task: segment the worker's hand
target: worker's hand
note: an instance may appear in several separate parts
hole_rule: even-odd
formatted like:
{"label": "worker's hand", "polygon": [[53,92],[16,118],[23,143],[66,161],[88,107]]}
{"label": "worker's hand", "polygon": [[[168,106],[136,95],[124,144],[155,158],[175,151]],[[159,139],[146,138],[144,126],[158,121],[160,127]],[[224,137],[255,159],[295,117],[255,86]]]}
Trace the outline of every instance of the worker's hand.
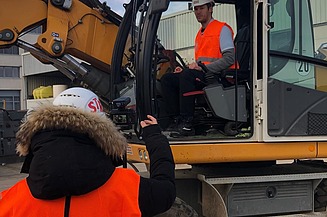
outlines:
{"label": "worker's hand", "polygon": [[156,118],[152,117],[154,116],[148,115],[147,116],[148,120],[141,121],[140,124],[142,128],[144,128],[151,125],[155,125],[158,124]]}
{"label": "worker's hand", "polygon": [[202,68],[195,62],[194,62],[188,65],[189,70],[190,69],[193,69],[197,70],[202,71]]}
{"label": "worker's hand", "polygon": [[180,73],[184,70],[179,66],[177,66],[174,71],[173,73]]}
{"label": "worker's hand", "polygon": [[205,81],[207,85],[212,84],[218,83],[218,78],[215,77],[215,74],[210,71],[209,71],[205,73]]}

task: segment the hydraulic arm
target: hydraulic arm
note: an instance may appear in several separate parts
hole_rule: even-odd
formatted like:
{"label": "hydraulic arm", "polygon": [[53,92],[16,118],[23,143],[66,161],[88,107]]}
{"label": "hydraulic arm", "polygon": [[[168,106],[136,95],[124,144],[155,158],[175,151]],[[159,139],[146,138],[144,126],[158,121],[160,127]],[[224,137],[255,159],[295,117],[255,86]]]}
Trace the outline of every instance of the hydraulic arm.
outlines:
{"label": "hydraulic arm", "polygon": [[43,25],[43,33],[39,36],[35,45],[52,57],[59,57],[65,54],[69,54],[91,63],[95,66],[105,71],[110,64],[115,41],[118,30],[118,26],[108,21],[104,16],[104,12],[99,9],[93,9],[81,2],[76,0],[65,1],[55,0],[48,1],[36,0],[21,1],[17,0],[12,0],[3,2],[0,11],[1,20],[0,27],[0,47],[16,43],[21,34],[37,26]]}
{"label": "hydraulic arm", "polygon": [[[118,15],[113,12],[106,6],[93,8],[89,7],[96,4],[101,5],[99,1],[91,1],[65,0],[28,0],[24,1],[16,0],[6,1],[2,0],[0,11],[0,48],[16,45],[28,51],[42,62],[52,64],[68,77],[72,80],[78,78],[90,86],[94,90],[104,97],[109,98],[110,67],[116,38],[118,31],[120,21]],[[40,34],[35,42],[26,42],[22,36],[28,32],[42,25],[42,34]],[[87,62],[90,66],[81,64],[70,55]]]}

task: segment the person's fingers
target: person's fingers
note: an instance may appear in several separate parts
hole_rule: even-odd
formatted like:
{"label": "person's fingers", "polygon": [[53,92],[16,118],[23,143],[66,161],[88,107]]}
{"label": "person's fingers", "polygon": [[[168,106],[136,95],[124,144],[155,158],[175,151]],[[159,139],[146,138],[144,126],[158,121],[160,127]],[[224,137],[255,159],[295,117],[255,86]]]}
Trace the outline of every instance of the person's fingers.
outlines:
{"label": "person's fingers", "polygon": [[140,124],[142,128],[146,127],[148,125],[143,121],[141,121]]}
{"label": "person's fingers", "polygon": [[152,116],[150,115],[146,115],[148,116],[146,117],[152,121],[156,119]]}
{"label": "person's fingers", "polygon": [[154,116],[148,115],[147,116],[148,119],[141,121],[140,124],[142,128],[147,127],[145,126],[153,125],[157,124],[157,122],[156,118],[152,117]]}
{"label": "person's fingers", "polygon": [[145,124],[149,125],[154,123],[152,122],[154,121],[149,120],[144,120]]}
{"label": "person's fingers", "polygon": [[155,118],[152,116],[151,115],[147,115],[147,117],[151,120],[152,124],[157,124],[157,122],[156,118]]}

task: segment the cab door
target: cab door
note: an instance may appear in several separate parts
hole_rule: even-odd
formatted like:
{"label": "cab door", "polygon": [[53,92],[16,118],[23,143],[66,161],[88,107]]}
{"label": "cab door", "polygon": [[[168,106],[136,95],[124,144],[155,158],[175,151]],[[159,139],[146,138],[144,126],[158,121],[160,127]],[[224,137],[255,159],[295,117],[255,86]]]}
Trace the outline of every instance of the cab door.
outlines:
{"label": "cab door", "polygon": [[317,39],[314,32],[315,28],[312,17],[316,12],[312,9],[312,5],[316,6],[321,1],[299,0],[269,0],[263,17],[265,21],[263,35],[264,40],[267,45],[267,50],[262,51],[268,56],[263,64],[263,95],[268,100],[263,100],[263,104],[265,113],[264,130],[264,141],[288,140],[286,141],[295,140],[301,141],[319,137],[327,134],[327,95],[325,86],[327,81],[322,75],[327,75],[319,71],[326,71],[326,61],[316,58],[315,52],[317,48],[315,46]]}
{"label": "cab door", "polygon": [[140,20],[140,25],[138,31],[137,43],[136,48],[136,62],[135,60],[136,68],[136,92],[137,114],[138,119],[145,119],[147,114],[154,114],[154,92],[153,88],[155,88],[154,78],[153,74],[155,73],[156,67],[153,61],[155,51],[158,42],[157,39],[157,31],[162,13],[167,10],[169,4],[169,0],[154,0],[150,1],[144,1],[142,7],[147,9],[142,12],[139,18]]}

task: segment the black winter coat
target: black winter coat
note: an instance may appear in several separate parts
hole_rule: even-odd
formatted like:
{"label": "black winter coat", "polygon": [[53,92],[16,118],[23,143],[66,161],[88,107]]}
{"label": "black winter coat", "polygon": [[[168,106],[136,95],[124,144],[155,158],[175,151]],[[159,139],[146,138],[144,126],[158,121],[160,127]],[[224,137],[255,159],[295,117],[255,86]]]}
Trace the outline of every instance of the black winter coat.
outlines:
{"label": "black winter coat", "polygon": [[[43,106],[29,114],[17,133],[17,150],[20,155],[26,156],[22,171],[28,173],[27,182],[33,196],[39,199],[50,200],[68,196],[85,194],[96,189],[105,183],[111,176],[126,149],[127,144],[126,140],[116,129],[113,123],[108,119],[93,113],[85,112],[75,109],[50,106]],[[162,134],[158,124],[144,128],[143,136],[150,159],[150,178],[141,177],[139,189],[139,206],[143,216],[151,216],[168,210],[174,202],[176,194],[174,178],[174,162],[167,138]]]}

